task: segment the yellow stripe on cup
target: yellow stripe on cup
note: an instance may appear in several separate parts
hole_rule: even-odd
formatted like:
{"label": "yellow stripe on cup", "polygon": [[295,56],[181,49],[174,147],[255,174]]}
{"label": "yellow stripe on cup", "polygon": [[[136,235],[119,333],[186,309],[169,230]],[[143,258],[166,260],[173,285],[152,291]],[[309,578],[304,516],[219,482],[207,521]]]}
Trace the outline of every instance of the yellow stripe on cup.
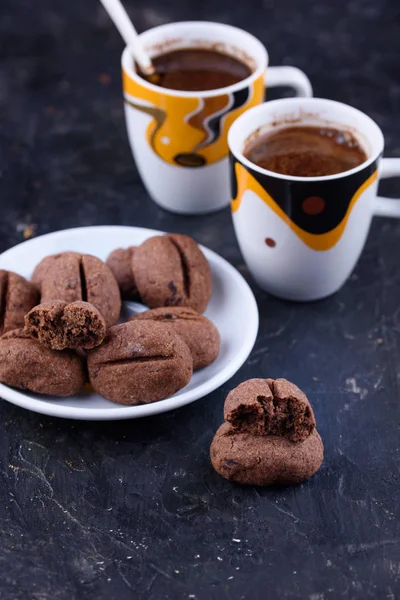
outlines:
{"label": "yellow stripe on cup", "polygon": [[344,231],[353,208],[359,198],[362,194],[377,178],[378,174],[377,170],[360,186],[353,196],[350,202],[346,213],[341,222],[332,230],[326,233],[320,234],[314,234],[305,231],[295,224],[254,177],[238,162],[235,163],[235,169],[237,184],[237,195],[231,202],[231,209],[233,213],[238,211],[242,202],[244,193],[248,190],[253,192],[279,216],[296,234],[307,246],[316,251],[324,251],[329,250],[334,247],[341,237]]}
{"label": "yellow stripe on cup", "polygon": [[192,166],[209,165],[226,158],[228,154],[227,135],[230,126],[242,112],[262,102],[264,95],[264,74],[253,81],[249,87],[241,91],[242,96],[236,106],[234,93],[224,93],[203,97],[200,91],[198,96],[189,97],[168,94],[168,90],[150,88],[144,83],[132,79],[124,69],[122,72],[125,101],[135,109],[144,113],[151,117],[145,133],[148,144],[161,159],[174,166]]}

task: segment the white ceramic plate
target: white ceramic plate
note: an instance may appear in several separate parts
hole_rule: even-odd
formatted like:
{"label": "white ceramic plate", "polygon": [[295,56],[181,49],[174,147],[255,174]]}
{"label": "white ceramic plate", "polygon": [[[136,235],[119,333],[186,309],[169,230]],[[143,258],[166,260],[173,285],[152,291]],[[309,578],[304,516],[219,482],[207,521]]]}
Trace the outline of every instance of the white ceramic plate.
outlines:
{"label": "white ceramic plate", "polygon": [[[208,249],[201,247],[211,266],[213,281],[213,294],[205,314],[217,327],[221,335],[221,350],[218,358],[213,364],[195,373],[187,386],[171,397],[155,403],[136,406],[124,406],[113,403],[93,393],[83,393],[63,399],[24,392],[0,384],[0,397],[29,410],[48,415],[73,419],[90,420],[114,420],[143,417],[175,409],[207,395],[232,377],[245,361],[252,350],[258,331],[258,311],[256,302],[251,290],[239,272],[220,256]],[[0,268],[10,270],[29,278],[38,262],[48,255],[68,250],[92,254],[104,260],[114,248],[140,244],[147,238],[165,232],[133,227],[104,226],[70,229],[52,233],[24,242],[0,255]],[[143,305],[127,302],[124,306],[125,314],[145,310]]]}

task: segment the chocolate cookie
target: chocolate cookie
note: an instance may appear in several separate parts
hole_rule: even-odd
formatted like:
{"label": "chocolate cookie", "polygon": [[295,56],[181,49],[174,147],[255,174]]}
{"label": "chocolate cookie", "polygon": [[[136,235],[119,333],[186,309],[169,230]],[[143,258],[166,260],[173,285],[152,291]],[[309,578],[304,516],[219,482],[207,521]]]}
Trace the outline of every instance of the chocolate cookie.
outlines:
{"label": "chocolate cookie", "polygon": [[212,284],[210,266],[196,242],[190,236],[175,234],[151,237],[141,244],[134,253],[132,261],[136,284],[143,302],[151,308],[155,308],[163,306],[188,306],[201,313],[205,311],[212,292]]}
{"label": "chocolate cookie", "polygon": [[85,301],[95,306],[103,317],[108,327],[114,324],[118,321],[121,308],[121,299],[118,284],[112,272],[106,264],[96,257],[90,255],[73,252],[65,252],[47,257],[37,266],[32,277],[32,281],[40,286],[41,296],[41,303],[57,300],[61,300],[70,303],[77,301]]}
{"label": "chocolate cookie", "polygon": [[217,472],[226,478],[239,483],[254,485],[270,485],[274,484],[287,485],[299,483],[311,477],[319,468],[323,459],[323,445],[316,429],[314,413],[306,396],[298,387],[284,379],[252,379],[242,383],[229,393],[225,401],[224,410],[225,423],[219,428],[212,442],[210,451],[212,464]]}
{"label": "chocolate cookie", "polygon": [[119,285],[121,296],[124,300],[139,300],[140,298],[134,278],[132,260],[133,254],[137,247],[132,246],[127,248],[120,248],[113,251],[107,258],[106,263],[113,273]]}
{"label": "chocolate cookie", "polygon": [[323,460],[323,444],[318,433],[315,429],[305,440],[299,443],[293,443],[287,437],[269,436],[256,436],[249,433],[237,433],[229,423],[224,423],[217,431],[213,440],[210,451],[211,461],[215,470],[222,476],[230,480],[241,484],[263,486],[274,485],[291,485],[301,483],[317,472]]}
{"label": "chocolate cookie", "polygon": [[229,393],[226,399],[224,407],[224,419],[230,423],[235,431],[242,433],[247,432],[257,435],[265,435],[282,436],[293,442],[300,442],[306,439],[315,428],[316,424],[312,408],[305,394],[295,385],[284,379],[252,379],[242,383]]}
{"label": "chocolate cookie", "polygon": [[198,370],[210,364],[217,358],[220,347],[220,337],[218,331],[212,322],[192,309],[187,307],[161,307],[134,315],[130,320],[146,320],[163,323],[176,333],[180,335],[187,345],[192,354],[193,362],[193,370]]}
{"label": "chocolate cookie", "polygon": [[78,301],[68,304],[62,301],[56,300],[51,302],[43,303],[33,308],[25,317],[25,333],[30,337],[49,347],[54,350],[73,349],[90,349],[96,347],[103,341],[106,331],[105,321],[98,310],[91,304],[82,301]]}
{"label": "chocolate cookie", "polygon": [[39,300],[39,294],[36,286],[16,273],[4,270],[0,270],[0,335],[5,332],[25,326],[24,325],[24,319],[25,315]]}
{"label": "chocolate cookie", "polygon": [[88,353],[89,380],[94,389],[105,398],[121,404],[130,405],[155,402],[173,394],[188,383],[192,374],[192,358],[188,348],[182,339],[169,328],[161,323],[137,320],[121,324],[110,328],[102,345]]}
{"label": "chocolate cookie", "polygon": [[22,329],[8,332],[0,338],[0,382],[10,386],[41,394],[64,397],[73,395],[83,389],[86,379],[85,361],[74,352],[69,350],[57,352],[42,345],[37,341],[30,338],[28,338]]}

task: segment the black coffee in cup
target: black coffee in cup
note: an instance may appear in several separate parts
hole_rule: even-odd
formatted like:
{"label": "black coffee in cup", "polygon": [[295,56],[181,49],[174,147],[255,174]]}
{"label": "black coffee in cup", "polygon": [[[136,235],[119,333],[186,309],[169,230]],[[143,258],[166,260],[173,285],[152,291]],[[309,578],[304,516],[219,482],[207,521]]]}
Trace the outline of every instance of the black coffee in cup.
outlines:
{"label": "black coffee in cup", "polygon": [[351,132],[334,128],[327,128],[311,126],[292,126],[276,130],[272,128],[247,143],[243,155],[249,160],[262,168],[275,172],[291,176],[308,177],[315,177],[326,176],[344,172],[360,165],[367,160],[367,155]]}
{"label": "black coffee in cup", "polygon": [[226,87],[243,80],[251,75],[251,69],[244,63],[232,56],[210,49],[185,48],[165,53],[153,58],[153,62],[157,75],[157,85],[164,88],[185,91],[200,91],[211,90]]}

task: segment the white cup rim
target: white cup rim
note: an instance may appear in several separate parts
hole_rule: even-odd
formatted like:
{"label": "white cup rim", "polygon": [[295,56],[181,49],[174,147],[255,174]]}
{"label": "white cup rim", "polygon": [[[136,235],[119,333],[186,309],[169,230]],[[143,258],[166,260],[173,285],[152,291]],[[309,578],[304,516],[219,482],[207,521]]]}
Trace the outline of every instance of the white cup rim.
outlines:
{"label": "white cup rim", "polygon": [[[363,112],[350,105],[340,102],[324,98],[313,97],[311,98],[289,98],[279,99],[263,103],[247,110],[236,119],[230,128],[228,134],[228,145],[231,153],[243,164],[252,170],[265,175],[288,181],[300,181],[305,182],[326,181],[338,179],[348,176],[361,171],[375,162],[383,152],[384,146],[384,137],[380,128],[374,120]],[[243,144],[252,132],[246,129],[246,134],[242,135],[238,133],[248,122],[254,116],[264,112],[271,113],[275,107],[282,107],[282,103],[291,107],[295,104],[299,107],[307,108],[314,104],[322,104],[333,107],[339,107],[348,111],[355,115],[364,119],[375,132],[378,140],[378,149],[373,152],[366,161],[350,170],[335,174],[323,176],[303,177],[282,174],[262,168],[249,160],[245,157],[241,149],[238,148],[239,144]],[[362,128],[358,128],[360,133],[363,134]],[[256,126],[253,131],[257,129]]]}
{"label": "white cup rim", "polygon": [[[257,60],[257,68],[246,78],[232,85],[211,90],[199,91],[190,91],[172,90],[155,85],[138,76],[133,67],[134,59],[128,47],[123,50],[121,61],[122,69],[137,83],[150,90],[160,93],[167,96],[187,98],[206,98],[218,96],[222,94],[230,94],[249,86],[259,77],[263,74],[268,66],[269,58],[267,50],[260,40],[250,33],[244,30],[234,26],[221,23],[205,21],[178,21],[157,26],[149,29],[141,33],[139,36],[145,43],[147,37],[151,37],[155,32],[162,33],[170,31],[172,32],[188,26],[202,26],[206,29],[222,30],[223,29],[231,31],[234,45],[234,39],[235,33],[247,37],[257,46],[262,60]],[[245,50],[247,49],[238,45],[238,48]]]}

